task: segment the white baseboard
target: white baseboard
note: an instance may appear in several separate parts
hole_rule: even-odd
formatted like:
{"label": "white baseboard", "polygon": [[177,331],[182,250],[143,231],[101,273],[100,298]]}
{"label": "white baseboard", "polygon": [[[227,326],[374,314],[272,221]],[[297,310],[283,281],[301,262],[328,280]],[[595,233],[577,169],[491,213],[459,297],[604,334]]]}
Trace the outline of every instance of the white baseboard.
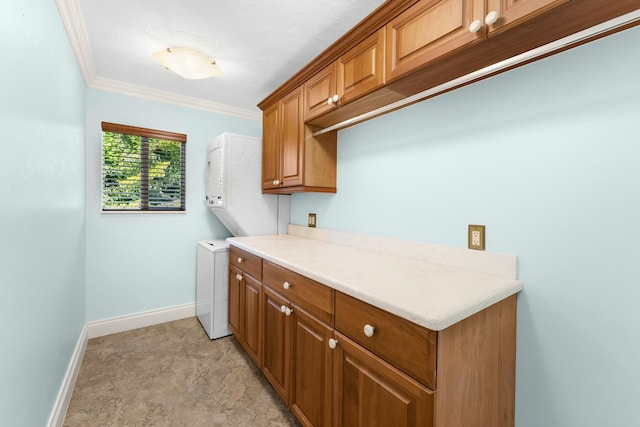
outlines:
{"label": "white baseboard", "polygon": [[112,334],[154,325],[196,316],[196,303],[190,303],[182,305],[139,313],[92,322],[87,324],[88,334],[88,339]]}
{"label": "white baseboard", "polygon": [[85,324],[78,340],[72,358],[65,375],[64,381],[56,399],[56,403],[51,414],[48,425],[50,427],[62,427],[66,413],[71,397],[84,355],[88,339],[87,328]]}

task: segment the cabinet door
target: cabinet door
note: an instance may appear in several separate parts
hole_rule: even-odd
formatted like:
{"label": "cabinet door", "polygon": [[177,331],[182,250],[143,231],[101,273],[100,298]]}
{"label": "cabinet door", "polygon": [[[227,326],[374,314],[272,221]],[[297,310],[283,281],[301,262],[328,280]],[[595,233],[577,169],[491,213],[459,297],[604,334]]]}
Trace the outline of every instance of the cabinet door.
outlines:
{"label": "cabinet door", "polygon": [[383,85],[385,81],[385,28],[383,28],[351,49],[337,61],[338,87],[339,103],[347,103],[364,95]]}
{"label": "cabinet door", "polygon": [[293,326],[292,337],[293,345],[292,367],[293,377],[290,406],[293,412],[306,425],[312,425],[318,427],[330,427],[332,418],[332,396],[333,354],[328,345],[328,341],[332,334],[332,329],[304,311],[296,305],[292,305],[293,309]]}
{"label": "cabinet door", "polygon": [[304,85],[304,97],[305,107],[304,116],[306,122],[322,114],[332,110],[336,107],[333,97],[337,95],[336,70],[336,63],[333,62],[309,80]]}
{"label": "cabinet door", "polygon": [[481,40],[484,36],[484,30],[473,33],[469,30],[469,26],[475,19],[484,20],[484,0],[421,0],[387,24],[386,63],[386,79],[389,81],[423,66],[440,57],[475,41]]}
{"label": "cabinet door", "polygon": [[497,33],[516,25],[536,15],[568,1],[569,0],[488,0],[487,5],[487,17],[491,13],[496,12],[497,21],[489,27],[490,34]]}
{"label": "cabinet door", "polygon": [[239,279],[241,271],[233,266],[229,266],[229,285],[228,290],[229,294],[228,301],[228,321],[229,327],[240,343],[243,339],[241,322],[242,314],[242,297],[241,293],[242,287],[242,279]]}
{"label": "cabinet door", "polygon": [[280,104],[277,103],[263,112],[263,117],[262,170],[262,189],[268,189],[277,188],[278,184],[274,183],[279,179],[279,139],[278,135],[280,112]]}
{"label": "cabinet door", "polygon": [[281,101],[281,130],[280,177],[280,187],[289,187],[303,184],[304,138],[303,108],[302,95],[302,87],[291,93]]}
{"label": "cabinet door", "polygon": [[248,275],[243,274],[243,296],[244,300],[243,315],[243,345],[248,354],[255,362],[258,366],[262,366],[262,313],[261,304],[262,286],[260,282]]}
{"label": "cabinet door", "polygon": [[434,418],[433,408],[434,396],[431,391],[339,333],[336,333],[338,344],[336,348],[334,377],[335,385],[334,393],[335,397],[334,425],[348,427],[432,427]]}
{"label": "cabinet door", "polygon": [[264,357],[263,372],[274,388],[287,403],[289,403],[290,374],[291,370],[290,363],[290,357],[291,345],[289,337],[290,335],[290,317],[287,317],[280,308],[288,306],[288,302],[279,295],[271,290],[268,286],[264,286]]}

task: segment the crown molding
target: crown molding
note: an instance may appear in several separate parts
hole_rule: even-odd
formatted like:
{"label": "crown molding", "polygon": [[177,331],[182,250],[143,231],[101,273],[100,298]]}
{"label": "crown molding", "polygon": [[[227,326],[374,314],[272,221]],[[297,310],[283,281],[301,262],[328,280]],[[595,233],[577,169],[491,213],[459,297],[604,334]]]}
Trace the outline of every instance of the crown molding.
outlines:
{"label": "crown molding", "polygon": [[198,98],[186,96],[151,88],[136,85],[116,80],[109,79],[97,76],[89,86],[90,88],[109,92],[118,93],[135,97],[172,104],[184,107],[232,116],[246,119],[259,121],[263,119],[260,111],[253,111],[205,100]]}
{"label": "crown molding", "polygon": [[55,0],[71,45],[86,85],[89,88],[122,94],[154,101],[167,103],[189,108],[257,121],[262,121],[262,116],[259,110],[254,111],[209,101],[199,98],[191,97],[105,78],[97,75],[92,56],[88,37],[80,6],[80,0]]}
{"label": "crown molding", "polygon": [[96,78],[96,72],[91,53],[89,41],[81,10],[79,3],[80,0],[55,0],[71,45],[78,63],[86,85],[90,86],[91,82]]}

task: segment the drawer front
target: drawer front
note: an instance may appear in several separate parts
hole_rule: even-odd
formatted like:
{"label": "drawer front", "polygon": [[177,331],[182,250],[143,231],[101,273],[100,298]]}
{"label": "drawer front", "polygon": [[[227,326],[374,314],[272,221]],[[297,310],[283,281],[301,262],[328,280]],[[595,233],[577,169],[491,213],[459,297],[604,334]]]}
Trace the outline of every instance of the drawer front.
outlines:
{"label": "drawer front", "polygon": [[268,261],[264,261],[263,266],[263,283],[267,285],[293,304],[298,306],[327,324],[333,325],[333,289],[318,283],[296,273]]}
{"label": "drawer front", "polygon": [[260,281],[262,280],[262,259],[257,256],[233,246],[230,246],[230,265],[235,266],[256,279]]}
{"label": "drawer front", "polygon": [[[410,322],[402,318],[336,291],[335,304],[335,329],[341,332],[372,352],[429,387],[435,390],[436,384],[436,347],[437,333]],[[371,336],[365,334],[365,325],[373,326],[373,330],[367,328]]]}

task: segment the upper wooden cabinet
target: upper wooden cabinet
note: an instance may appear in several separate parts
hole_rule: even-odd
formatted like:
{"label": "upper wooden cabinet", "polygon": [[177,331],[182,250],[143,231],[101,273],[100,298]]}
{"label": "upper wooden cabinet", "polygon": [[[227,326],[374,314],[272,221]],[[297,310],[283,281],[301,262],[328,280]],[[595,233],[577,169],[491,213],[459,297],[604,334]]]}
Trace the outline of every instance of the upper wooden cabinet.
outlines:
{"label": "upper wooden cabinet", "polygon": [[303,120],[303,101],[301,86],[265,110],[263,116],[263,159],[262,176],[264,193],[280,193],[287,194],[293,192],[307,191],[336,192],[336,132],[324,134],[320,137],[313,137],[311,130],[306,127]]}
{"label": "upper wooden cabinet", "polygon": [[545,11],[565,3],[570,0],[488,0],[486,14],[473,18],[483,21],[488,27],[489,34],[498,33],[521,23]]}
{"label": "upper wooden cabinet", "polygon": [[[267,115],[277,102],[299,87],[304,87],[303,121],[315,129],[354,124],[375,116],[367,113],[472,73],[523,53],[638,9],[638,0],[387,0],[377,9],[261,102],[259,106]],[[595,34],[588,41],[622,30],[628,26],[621,27]],[[311,186],[305,181],[298,192],[311,190]],[[378,43],[381,37],[385,40],[384,47]],[[384,70],[378,63],[384,59]],[[586,42],[580,39],[574,45]],[[274,119],[265,117],[265,123]]]}
{"label": "upper wooden cabinet", "polygon": [[336,79],[336,69],[337,63],[333,62],[305,83],[304,88],[305,108],[304,115],[305,121],[310,120],[325,113],[334,109],[337,105],[339,98]]}
{"label": "upper wooden cabinet", "polygon": [[308,121],[323,114],[359,98],[384,85],[385,81],[385,28],[378,31],[355,46],[333,63],[326,67],[306,82],[304,86],[305,106],[304,120]]}
{"label": "upper wooden cabinet", "polygon": [[[399,77],[415,71],[442,57],[456,53],[461,49],[517,26],[543,13],[566,3],[569,0],[487,0],[485,8],[485,0],[420,0],[387,24],[387,51],[386,70],[387,80],[391,81]],[[476,59],[479,68],[485,64]]]}
{"label": "upper wooden cabinet", "polygon": [[276,184],[280,177],[279,160],[281,131],[279,127],[280,125],[281,104],[278,102],[263,112],[263,131],[262,164],[262,186],[264,190],[276,188]]}
{"label": "upper wooden cabinet", "polygon": [[484,15],[484,0],[421,0],[391,21],[387,26],[387,51],[386,72],[389,81],[421,67],[438,58],[479,40],[478,34],[470,31],[469,26],[477,16]]}
{"label": "upper wooden cabinet", "polygon": [[352,48],[337,61],[337,80],[339,100],[338,105],[350,102],[382,86],[385,81],[384,69],[385,57],[385,29],[383,28],[375,33]]}

